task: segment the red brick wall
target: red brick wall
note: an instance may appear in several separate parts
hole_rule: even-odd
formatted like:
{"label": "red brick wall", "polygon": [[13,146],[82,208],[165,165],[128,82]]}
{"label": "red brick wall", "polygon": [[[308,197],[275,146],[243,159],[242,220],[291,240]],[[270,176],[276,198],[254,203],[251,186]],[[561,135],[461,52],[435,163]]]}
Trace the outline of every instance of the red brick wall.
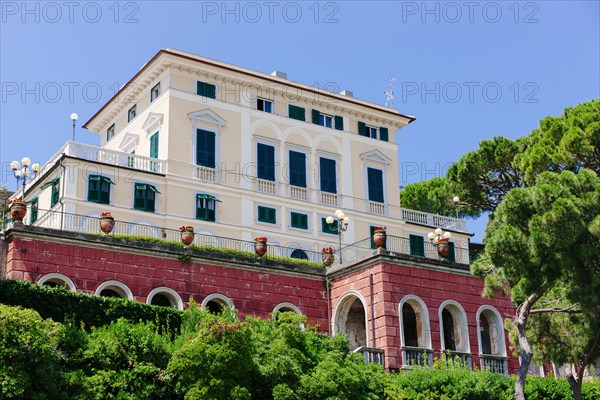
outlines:
{"label": "red brick wall", "polygon": [[324,278],[265,269],[261,272],[235,265],[216,266],[205,263],[184,263],[173,259],[161,258],[159,253],[155,256],[136,254],[117,250],[110,250],[15,237],[8,245],[6,269],[8,279],[24,279],[35,282],[44,275],[50,273],[61,273],[73,281],[78,291],[93,293],[101,283],[110,280],[117,280],[128,286],[136,301],[145,302],[150,291],[157,287],[165,286],[175,290],[186,304],[191,296],[199,303],[210,294],[219,293],[228,297],[233,303],[242,318],[248,315],[267,318],[278,303],[287,302],[294,304],[308,319],[308,324],[319,324],[322,331],[327,331],[327,304]]}
{"label": "red brick wall", "polygon": [[[376,347],[385,349],[387,368],[402,368],[400,331],[399,306],[403,297],[410,294],[420,297],[427,306],[429,315],[431,342],[435,357],[440,357],[440,326],[438,312],[440,305],[447,300],[454,300],[463,307],[467,317],[472,365],[479,366],[477,328],[476,314],[481,305],[490,305],[497,309],[503,318],[513,316],[515,311],[509,298],[482,298],[483,281],[475,277],[457,273],[391,264],[381,263],[342,275],[334,279],[331,294],[332,317],[335,321],[334,309],[341,296],[351,290],[358,291],[366,301],[368,318],[367,325],[369,340],[368,346],[372,346],[371,331],[370,276],[373,272],[373,285],[375,312],[375,329]],[[518,359],[512,356],[506,334],[505,335],[505,344],[509,358],[509,373],[516,373],[519,364]]]}

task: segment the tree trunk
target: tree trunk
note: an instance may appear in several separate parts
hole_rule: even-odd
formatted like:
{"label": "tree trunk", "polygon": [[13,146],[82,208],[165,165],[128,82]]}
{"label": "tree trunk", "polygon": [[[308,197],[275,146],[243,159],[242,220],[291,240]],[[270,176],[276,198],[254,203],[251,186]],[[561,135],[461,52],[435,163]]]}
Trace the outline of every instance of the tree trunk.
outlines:
{"label": "tree trunk", "polygon": [[525,394],[524,392],[525,382],[531,360],[533,354],[526,333],[526,327],[529,315],[532,307],[543,294],[544,293],[537,292],[528,297],[519,310],[516,322],[518,333],[520,365],[515,383],[515,400],[525,400]]}
{"label": "tree trunk", "polygon": [[567,376],[567,380],[570,385],[572,391],[573,399],[576,400],[583,400],[582,393],[582,380],[576,380],[572,373]]}

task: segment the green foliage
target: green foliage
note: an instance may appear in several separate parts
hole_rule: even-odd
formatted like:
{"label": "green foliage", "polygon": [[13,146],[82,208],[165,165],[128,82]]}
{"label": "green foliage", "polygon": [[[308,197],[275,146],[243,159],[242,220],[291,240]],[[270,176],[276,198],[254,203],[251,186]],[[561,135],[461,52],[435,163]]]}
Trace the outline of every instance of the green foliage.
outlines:
{"label": "green foliage", "polygon": [[44,318],[50,318],[58,322],[69,320],[77,324],[82,323],[88,328],[107,325],[119,318],[125,318],[132,322],[149,321],[154,323],[162,330],[169,332],[172,336],[178,332],[181,322],[181,312],[171,308],[153,306],[118,298],[111,298],[68,291],[62,288],[53,288],[34,284],[24,281],[0,280],[0,304],[20,306],[36,310]]}
{"label": "green foliage", "polygon": [[62,355],[58,345],[64,330],[61,325],[50,320],[43,320],[37,312],[17,307],[10,307],[0,304],[0,398],[7,399],[57,399],[64,398],[60,391],[62,379],[60,364]]}
{"label": "green foliage", "polygon": [[452,181],[444,177],[436,177],[426,181],[410,184],[401,190],[400,195],[400,203],[402,207],[426,212],[452,216],[456,216],[458,211],[459,217],[474,217],[479,215],[480,211],[472,206],[466,206],[463,200],[457,207],[453,202],[454,195],[462,199],[467,196],[467,192],[459,185]]}

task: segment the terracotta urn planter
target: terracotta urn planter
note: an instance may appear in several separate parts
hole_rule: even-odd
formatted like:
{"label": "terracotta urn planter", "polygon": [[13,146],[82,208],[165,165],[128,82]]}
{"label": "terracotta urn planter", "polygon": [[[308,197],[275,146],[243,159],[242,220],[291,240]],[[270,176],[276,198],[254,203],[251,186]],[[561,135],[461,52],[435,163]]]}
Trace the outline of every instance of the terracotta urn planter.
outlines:
{"label": "terracotta urn planter", "polygon": [[449,249],[448,242],[446,241],[440,241],[439,240],[437,249],[440,257],[444,258],[448,257],[449,253]]}
{"label": "terracotta urn planter", "polygon": [[327,252],[323,252],[322,257],[322,261],[324,266],[328,267],[332,265],[334,261],[334,254],[332,253]]}
{"label": "terracotta urn planter", "polygon": [[373,235],[373,240],[375,244],[378,248],[386,248],[387,235],[385,230],[378,230],[380,231],[375,231]]}
{"label": "terracotta urn planter", "polygon": [[194,240],[194,228],[191,226],[183,226],[179,228],[179,229],[181,233],[181,240],[184,245],[187,249],[190,245]]}
{"label": "terracotta urn planter", "polygon": [[15,223],[22,223],[27,211],[27,207],[25,202],[16,200],[11,203],[10,210],[11,215]]}
{"label": "terracotta urn planter", "polygon": [[263,237],[258,237],[260,238],[255,238],[255,253],[256,253],[258,257],[263,257],[267,252],[267,238]]}
{"label": "terracotta urn planter", "polygon": [[100,228],[102,232],[106,235],[108,235],[113,231],[115,223],[115,221],[110,212],[102,212],[100,218]]}

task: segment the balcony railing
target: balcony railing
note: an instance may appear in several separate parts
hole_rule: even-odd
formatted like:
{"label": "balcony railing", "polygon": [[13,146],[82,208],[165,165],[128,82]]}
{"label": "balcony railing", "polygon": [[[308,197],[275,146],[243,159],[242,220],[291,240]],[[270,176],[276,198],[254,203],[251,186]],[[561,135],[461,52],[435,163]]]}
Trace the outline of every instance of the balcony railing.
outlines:
{"label": "balcony railing", "polygon": [[353,351],[356,353],[359,353],[363,355],[365,363],[376,363],[381,364],[385,369],[384,353],[383,349],[367,347],[366,346],[362,346]]}
{"label": "balcony railing", "polygon": [[276,185],[274,181],[267,180],[261,179],[256,178],[256,190],[259,192],[271,194],[275,194],[276,190],[275,191]]}
{"label": "balcony railing", "polygon": [[456,363],[466,368],[471,369],[471,354],[462,352],[446,350],[443,352],[444,360],[450,362]]}
{"label": "balcony railing", "polygon": [[401,218],[406,221],[423,225],[438,227],[447,230],[466,231],[466,221],[460,219],[444,216],[424,212],[402,208],[401,211]]}
{"label": "balcony railing", "polygon": [[[99,217],[88,216],[69,213],[63,213],[56,211],[38,209],[38,219],[31,225],[46,228],[73,232],[93,234],[100,234]],[[131,235],[180,242],[181,233],[178,229],[174,229],[156,226],[127,222],[116,220],[112,234],[118,234]],[[206,246],[254,253],[255,242],[225,237],[195,233],[193,244],[200,246]],[[275,257],[300,258],[291,256],[292,252],[305,257],[306,260],[322,264],[322,252],[272,244],[268,244],[268,251],[264,258],[269,259]],[[5,224],[4,229],[10,229],[14,224],[9,220],[4,220]],[[30,216],[28,212],[23,223],[29,224]]]}
{"label": "balcony railing", "polygon": [[369,212],[372,214],[381,215],[385,215],[386,213],[386,208],[384,203],[375,202],[369,201]]}
{"label": "balcony railing", "polygon": [[203,182],[207,182],[212,183],[216,182],[216,171],[214,168],[210,168],[202,166],[196,166],[195,169],[195,178]]}
{"label": "balcony railing", "polygon": [[325,205],[335,207],[339,206],[338,205],[338,195],[333,193],[324,192],[320,192],[320,202]]}
{"label": "balcony railing", "polygon": [[483,355],[479,355],[480,361],[480,365],[481,369],[489,369],[491,372],[501,374],[508,375],[507,357],[481,354]]}
{"label": "balcony railing", "polygon": [[65,155],[85,160],[98,162],[106,164],[135,169],[143,171],[162,174],[166,173],[165,161],[143,156],[98,147],[76,142],[68,142],[63,151]]}
{"label": "balcony railing", "polygon": [[[422,253],[420,248],[411,248],[411,244],[409,238],[387,235],[387,244],[386,248],[389,255],[406,255],[416,257],[421,257],[425,259],[430,259],[444,261],[439,255],[437,249],[432,243],[425,241],[423,244]],[[370,256],[375,254],[376,248],[370,237],[342,248],[341,253],[342,259],[346,262],[350,262],[362,258]],[[470,265],[469,248],[454,247],[454,259],[446,260],[459,264]]]}
{"label": "balcony railing", "polygon": [[420,367],[424,367],[426,366],[431,368],[433,364],[432,350],[425,348],[414,347],[406,346],[401,346],[402,356],[402,368],[408,369],[409,368]]}
{"label": "balcony railing", "polygon": [[307,189],[306,188],[289,185],[289,197],[293,199],[305,201],[309,200],[308,199]]}

